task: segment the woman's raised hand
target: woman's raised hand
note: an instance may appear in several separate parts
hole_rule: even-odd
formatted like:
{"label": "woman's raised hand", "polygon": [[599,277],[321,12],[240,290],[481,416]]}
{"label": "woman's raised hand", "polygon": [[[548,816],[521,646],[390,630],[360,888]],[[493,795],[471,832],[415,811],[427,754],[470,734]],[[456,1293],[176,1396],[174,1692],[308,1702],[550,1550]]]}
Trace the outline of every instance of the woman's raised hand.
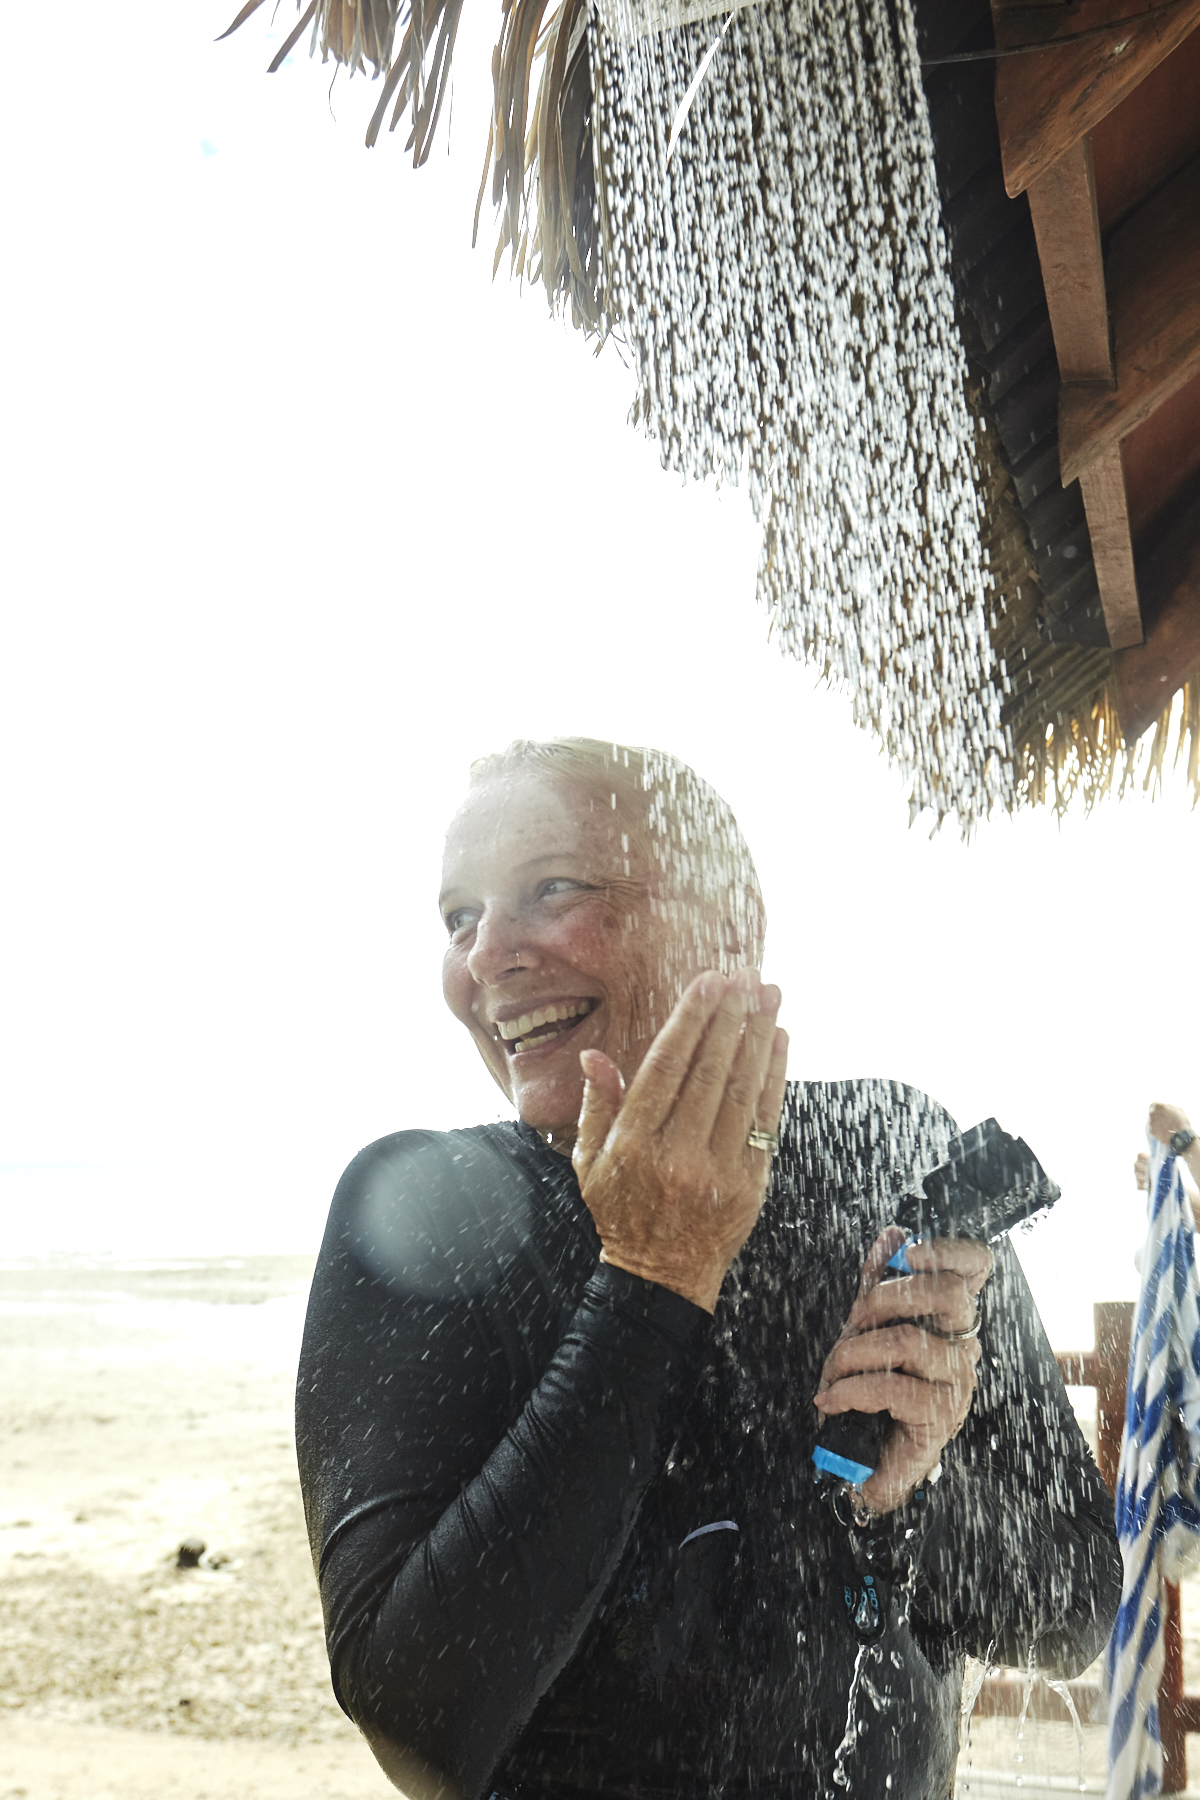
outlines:
{"label": "woman's raised hand", "polygon": [[651,1046],[626,1093],[616,1063],[597,1049],[581,1053],[586,1085],[572,1161],[600,1236],[602,1260],[671,1289],[712,1312],[726,1273],[756,1221],[764,1199],[771,1166],[771,1154],[746,1142],[750,1131],[777,1132],[786,1080],[787,1034],[776,1027],[780,990],[763,984],[756,970],[743,970],[731,979],[710,971],[693,981]]}

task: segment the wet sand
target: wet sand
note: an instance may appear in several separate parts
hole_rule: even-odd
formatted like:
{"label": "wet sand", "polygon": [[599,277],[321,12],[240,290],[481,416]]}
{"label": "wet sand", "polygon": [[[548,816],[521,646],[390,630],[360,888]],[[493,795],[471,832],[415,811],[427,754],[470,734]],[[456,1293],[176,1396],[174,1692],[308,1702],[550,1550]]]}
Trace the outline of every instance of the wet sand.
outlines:
{"label": "wet sand", "polygon": [[[8,1473],[0,1510],[0,1800],[376,1800],[393,1792],[330,1692],[319,1608],[295,1475],[291,1392],[311,1262],[303,1258],[248,1258],[153,1265],[62,1263],[0,1269],[0,1440]],[[960,1770],[960,1794],[982,1800],[1000,1792],[1078,1791],[1078,1751],[1070,1724],[1033,1720],[1020,1740],[1015,1719],[975,1720]],[[1185,1674],[1190,1690],[1200,1689],[1200,1582],[1185,1587]],[[1084,1773],[1088,1791],[1104,1791],[1104,1728],[1084,1722]],[[191,1536],[207,1545],[198,1569],[177,1569],[178,1546]],[[1200,1739],[1192,1739],[1192,1784],[1200,1790]]]}

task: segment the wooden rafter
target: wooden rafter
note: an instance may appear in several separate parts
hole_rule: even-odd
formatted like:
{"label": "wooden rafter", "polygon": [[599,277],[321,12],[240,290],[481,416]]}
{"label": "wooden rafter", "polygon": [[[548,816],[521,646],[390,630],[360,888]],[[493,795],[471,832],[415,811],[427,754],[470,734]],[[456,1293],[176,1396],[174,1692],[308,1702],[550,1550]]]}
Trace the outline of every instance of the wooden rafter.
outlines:
{"label": "wooden rafter", "polygon": [[1030,185],[1028,198],[1038,246],[1061,381],[1112,384],[1114,378],[1109,329],[1105,277],[1090,138],[1084,136]]}
{"label": "wooden rafter", "polygon": [[[1200,159],[1195,122],[1195,45],[1181,52],[1180,75],[1154,74],[1200,24],[1200,0],[1183,0],[1171,10],[1146,0],[1147,17],[1129,22],[1137,0],[1087,0],[1030,7],[1021,0],[991,0],[997,46],[1071,38],[1059,47],[998,61],[996,106],[1006,187],[1011,196],[1027,191],[1061,379],[1058,442],[1062,484],[1080,483],[1108,640],[1114,652],[1115,699],[1126,743],[1135,741],[1187,680],[1200,677],[1200,498],[1178,511],[1184,493],[1197,494],[1200,413],[1188,397],[1200,397]],[[1134,446],[1140,538],[1133,540],[1123,445]],[[1090,134],[1097,126],[1103,139],[1107,184],[1098,192]],[[1170,92],[1186,111],[1163,114],[1162,97]],[[1157,522],[1175,518],[1165,539]],[[1106,206],[1110,237],[1100,232]]]}
{"label": "wooden rafter", "polygon": [[[1089,393],[1108,393],[1115,385],[1103,257],[1090,138],[1085,135],[1029,186],[1029,197],[1061,379]],[[1099,592],[1110,643],[1115,648],[1141,644],[1143,634],[1119,444],[1086,467],[1081,482]]]}
{"label": "wooden rafter", "polygon": [[1111,647],[1116,650],[1143,643],[1143,629],[1119,444],[1091,463],[1080,478],[1102,607]]}
{"label": "wooden rafter", "polygon": [[1135,738],[1156,721],[1175,692],[1192,673],[1200,671],[1200,500],[1195,501],[1161,542],[1141,573],[1141,585],[1156,616],[1154,628],[1145,645],[1121,651],[1115,660],[1119,713],[1127,739]]}
{"label": "wooden rafter", "polygon": [[1116,232],[1106,268],[1116,360],[1116,386],[1112,389],[1074,387],[1064,391],[1060,411],[1060,451],[1064,483],[1074,479],[1092,461],[1117,443],[1200,370],[1200,159],[1184,170]]}
{"label": "wooden rafter", "polygon": [[1007,191],[1015,198],[1105,117],[1200,23],[1200,0],[1184,0],[1170,12],[1155,12],[1141,23],[1096,36],[1077,35],[1140,10],[1134,0],[1082,0],[1078,6],[1012,4],[1010,0],[992,0],[998,46],[1074,37],[1076,41],[1048,51],[999,61],[997,70],[996,103]]}

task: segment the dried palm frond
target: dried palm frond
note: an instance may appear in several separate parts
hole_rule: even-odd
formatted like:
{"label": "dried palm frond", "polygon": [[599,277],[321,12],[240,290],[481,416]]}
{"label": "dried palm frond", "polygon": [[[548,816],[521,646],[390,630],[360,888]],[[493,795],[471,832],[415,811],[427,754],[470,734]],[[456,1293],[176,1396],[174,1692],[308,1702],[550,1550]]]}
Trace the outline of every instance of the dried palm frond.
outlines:
{"label": "dried palm frond", "polygon": [[453,52],[462,10],[462,0],[411,0],[403,38],[386,78],[381,96],[365,135],[367,146],[374,146],[393,95],[396,99],[389,131],[395,131],[406,110],[411,114],[411,129],[405,148],[413,152],[414,166],[420,167],[428,158],[448,86]]}
{"label": "dried palm frond", "polygon": [[587,42],[592,0],[512,0],[505,13],[501,37],[493,56],[494,108],[480,201],[492,167],[492,200],[500,215],[501,231],[496,251],[496,266],[506,247],[511,251],[515,271],[543,284],[552,302],[559,298],[570,302],[573,323],[589,332],[605,330],[602,250],[596,215],[596,192],[592,122],[592,78]]}
{"label": "dried palm frond", "polygon": [[[312,53],[364,74],[369,62],[376,77],[386,74],[384,92],[368,131],[367,143],[374,144],[389,100],[400,89],[391,127],[393,131],[405,109],[411,108],[413,125],[408,144],[418,165],[426,159],[446,91],[452,52],[462,8],[461,0],[383,0],[312,0],[268,68],[275,73],[309,24],[313,23]],[[228,37],[258,10],[264,0],[247,0],[222,37]],[[393,62],[395,38],[401,23],[405,29]]]}

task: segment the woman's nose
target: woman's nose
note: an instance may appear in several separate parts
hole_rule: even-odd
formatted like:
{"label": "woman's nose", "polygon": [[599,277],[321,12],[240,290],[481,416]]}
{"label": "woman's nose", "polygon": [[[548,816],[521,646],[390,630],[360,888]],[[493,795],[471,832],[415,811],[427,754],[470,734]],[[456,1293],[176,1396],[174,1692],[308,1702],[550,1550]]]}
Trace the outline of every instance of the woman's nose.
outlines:
{"label": "woman's nose", "polygon": [[513,973],[536,966],[536,952],[516,917],[497,912],[485,911],[476,928],[473,942],[467,958],[468,969],[473,979],[481,985],[493,985]]}

